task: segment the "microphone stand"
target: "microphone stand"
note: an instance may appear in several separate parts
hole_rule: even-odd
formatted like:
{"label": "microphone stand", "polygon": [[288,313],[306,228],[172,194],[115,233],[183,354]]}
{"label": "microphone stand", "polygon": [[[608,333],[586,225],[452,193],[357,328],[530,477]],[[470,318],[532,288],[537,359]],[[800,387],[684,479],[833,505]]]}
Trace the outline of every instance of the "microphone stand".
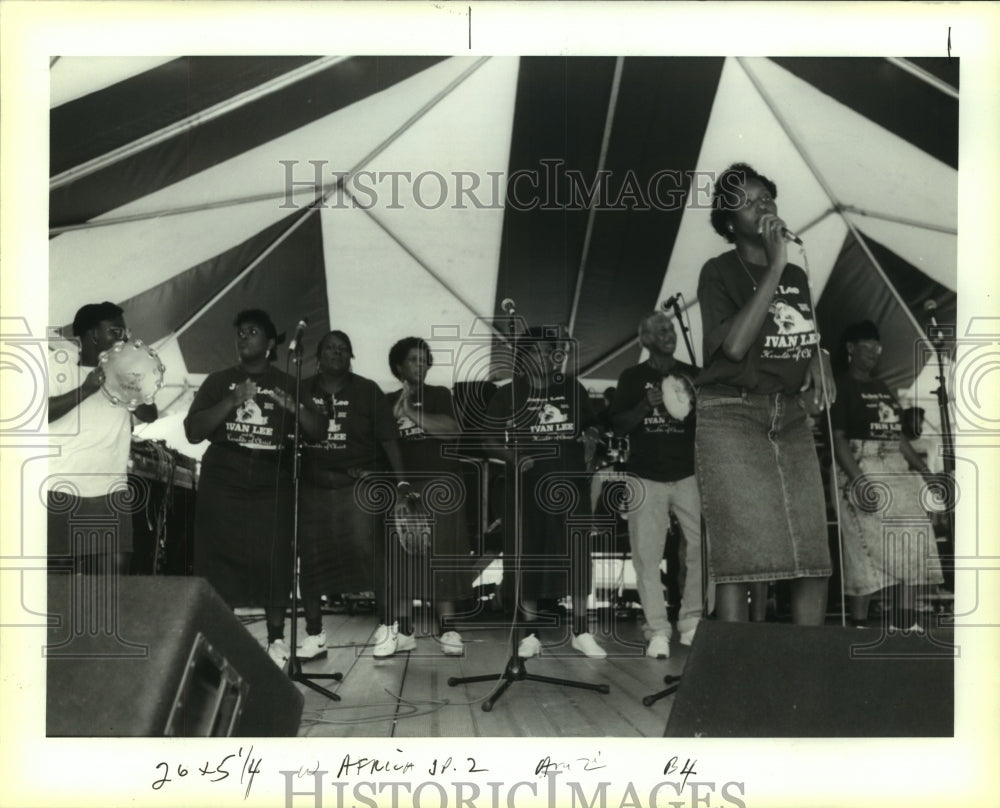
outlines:
{"label": "microphone stand", "polygon": [[513,301],[504,300],[504,309],[511,318],[510,323],[514,361],[510,386],[510,407],[511,425],[507,440],[513,455],[513,470],[514,554],[512,565],[515,578],[513,613],[509,639],[510,648],[507,662],[502,672],[464,677],[448,677],[448,686],[489,681],[497,682],[495,687],[480,707],[485,712],[491,712],[495,703],[514,682],[527,680],[596,691],[605,694],[610,692],[610,685],[587,683],[529,673],[525,667],[525,659],[518,655],[518,618],[520,607],[521,562],[523,542],[523,524],[521,518],[520,463],[517,427],[515,423],[517,408],[514,388],[518,351],[518,337],[515,326]]}
{"label": "microphone stand", "polygon": [[301,398],[301,371],[302,347],[300,339],[290,353],[296,368],[295,377],[295,413],[293,433],[293,521],[292,554],[293,570],[290,639],[291,644],[288,671],[290,680],[301,684],[333,701],[340,701],[342,697],[327,688],[312,681],[342,681],[343,673],[303,673],[301,660],[296,656],[297,642],[297,627],[300,573],[298,544],[299,528],[299,505],[301,461],[301,446],[300,425],[298,416]]}
{"label": "microphone stand", "polygon": [[944,363],[945,345],[942,330],[934,324],[929,324],[928,330],[931,343],[935,350],[939,373],[936,377],[939,383],[936,393],[940,412],[943,448],[943,464],[947,475],[952,478],[955,471],[955,464],[953,438],[950,415],[949,398],[946,385],[946,376]]}
{"label": "microphone stand", "polygon": [[954,482],[955,466],[954,443],[950,413],[950,402],[946,384],[945,357],[945,335],[932,316],[927,326],[928,337],[935,350],[938,367],[938,387],[935,393],[938,401],[941,423],[943,463],[947,489],[947,503],[951,512],[947,514],[946,531],[949,552],[954,556],[955,550],[954,496]]}
{"label": "microphone stand", "polygon": [[667,303],[674,311],[677,320],[680,325],[681,330],[689,358],[689,362],[693,367],[695,364],[694,353],[690,336],[690,331],[682,316],[682,311],[677,300],[683,296],[679,293],[668,299]]}

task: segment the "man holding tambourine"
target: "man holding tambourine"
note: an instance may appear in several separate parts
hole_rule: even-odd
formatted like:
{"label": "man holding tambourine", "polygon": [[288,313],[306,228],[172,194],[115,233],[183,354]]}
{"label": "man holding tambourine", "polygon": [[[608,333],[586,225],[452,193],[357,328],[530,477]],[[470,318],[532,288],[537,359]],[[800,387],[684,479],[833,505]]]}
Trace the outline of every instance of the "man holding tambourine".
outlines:
{"label": "man holding tambourine", "polygon": [[[620,376],[611,415],[617,435],[629,437],[630,453],[625,469],[642,480],[643,494],[627,513],[632,558],[637,578],[637,587],[646,622],[647,657],[668,658],[672,629],[665,609],[660,571],[671,513],[675,515],[683,535],[683,589],[677,623],[682,645],[690,645],[703,612],[702,579],[701,501],[695,471],[694,451],[695,425],[693,381],[698,369],[675,358],[677,339],[673,321],[661,310],[645,315],[638,326],[639,341],[650,355],[644,362],[626,369]],[[711,586],[707,598],[712,603]]]}
{"label": "man holding tambourine", "polygon": [[[132,416],[145,423],[158,418],[153,398],[162,383],[163,368],[154,352],[137,340],[130,342],[122,308],[108,301],[81,306],[74,319],[71,330],[79,345],[78,355],[68,346],[55,345],[49,353],[48,400],[49,433],[60,452],[50,458],[50,473],[46,481],[48,504],[48,552],[50,568],[89,573],[127,573],[132,553],[131,514],[128,507],[126,472],[131,442]],[[74,521],[99,521],[101,530],[73,531]]]}

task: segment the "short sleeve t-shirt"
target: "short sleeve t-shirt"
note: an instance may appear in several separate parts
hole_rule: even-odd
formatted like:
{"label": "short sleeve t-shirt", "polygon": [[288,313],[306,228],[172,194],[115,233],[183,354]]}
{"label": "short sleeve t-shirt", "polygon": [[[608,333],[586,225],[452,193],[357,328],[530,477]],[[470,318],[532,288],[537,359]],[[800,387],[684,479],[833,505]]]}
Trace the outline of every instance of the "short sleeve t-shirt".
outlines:
{"label": "short sleeve t-shirt", "polygon": [[[53,444],[61,449],[59,455],[50,458],[47,489],[61,481],[71,482],[82,497],[104,496],[124,483],[131,444],[131,415],[127,409],[114,405],[102,392],[95,392],[62,417],[49,424],[49,434]],[[78,389],[93,368],[79,365],[79,348],[68,342],[50,349],[48,357],[48,396],[55,397]]]}
{"label": "short sleeve t-shirt", "polygon": [[249,374],[238,365],[209,375],[200,387],[190,407],[188,417],[210,407],[227,398],[235,387],[250,378],[259,389],[253,398],[231,409],[223,420],[207,437],[211,444],[202,459],[202,478],[210,477],[241,486],[262,486],[275,484],[275,469],[279,469],[279,479],[286,480],[290,475],[291,452],[282,450],[290,447],[289,433],[292,417],[268,395],[268,391],[281,390],[290,395],[294,394],[294,378],[272,367],[261,373]]}
{"label": "short sleeve t-shirt", "polygon": [[329,419],[327,435],[319,442],[306,444],[303,453],[303,477],[309,481],[315,472],[329,471],[355,474],[366,471],[373,471],[379,469],[380,445],[384,440],[398,439],[399,434],[385,394],[375,382],[352,373],[336,396],[323,392],[319,376],[306,381],[305,388],[310,399]]}
{"label": "short sleeve t-shirt", "polygon": [[745,268],[734,250],[706,261],[699,278],[698,294],[702,317],[704,369],[697,379],[697,385],[720,383],[739,387],[755,393],[798,393],[808,363],[819,349],[819,339],[806,273],[794,263],[786,265],[759,333],[744,357],[735,362],[725,356],[721,347],[728,333],[733,318],[755,292],[754,279],[765,275],[766,267],[749,263]]}
{"label": "short sleeve t-shirt", "polygon": [[831,410],[831,421],[834,429],[843,430],[847,439],[860,440],[899,440],[902,435],[902,414],[900,406],[885,384],[877,380],[861,381],[846,375],[837,380],[837,399]]}
{"label": "short sleeve t-shirt", "polygon": [[665,390],[664,403],[648,414],[629,433],[629,454],[625,469],[643,478],[661,482],[673,482],[695,474],[694,459],[695,415],[693,381],[699,371],[694,366],[678,361],[665,373],[653,367],[648,361],[624,370],[618,381],[612,415],[630,410],[646,397],[647,388],[654,387]]}
{"label": "short sleeve t-shirt", "polygon": [[[542,442],[557,444],[560,448],[560,457],[574,467],[584,468],[584,445],[579,440],[585,428],[596,423],[596,417],[587,392],[578,382],[572,379],[549,383],[543,388],[535,388],[525,378],[519,377],[513,381],[514,413],[514,430],[518,440],[526,444]],[[495,422],[509,420],[511,413],[511,390],[502,387],[492,398],[488,408],[488,417]]]}
{"label": "short sleeve t-shirt", "polygon": [[[444,460],[441,454],[441,439],[427,433],[420,424],[405,416],[401,416],[395,419],[401,441],[400,446],[406,470],[423,471],[441,470]],[[439,386],[423,385],[421,395],[420,408],[426,413],[432,415],[445,415],[455,418],[451,395],[447,388]],[[388,403],[391,410],[402,393],[401,389],[389,395]]]}
{"label": "short sleeve t-shirt", "polygon": [[249,379],[257,385],[258,391],[254,397],[232,409],[207,438],[212,444],[256,450],[274,451],[287,444],[287,430],[292,416],[268,396],[269,391],[280,390],[290,395],[294,394],[294,380],[286,374],[272,367],[259,374],[250,374],[238,367],[232,367],[209,375],[199,389],[190,407],[189,416],[212,406],[229,395],[236,386]]}

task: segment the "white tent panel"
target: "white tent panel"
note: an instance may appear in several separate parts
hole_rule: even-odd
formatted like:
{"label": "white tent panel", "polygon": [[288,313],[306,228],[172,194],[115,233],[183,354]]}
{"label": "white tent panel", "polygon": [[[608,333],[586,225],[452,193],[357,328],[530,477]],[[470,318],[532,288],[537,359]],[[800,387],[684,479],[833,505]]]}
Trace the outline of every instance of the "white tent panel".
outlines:
{"label": "white tent panel", "polygon": [[[819,218],[831,208],[831,202],[775,116],[760,95],[738,60],[726,59],[698,160],[698,170],[716,174],[735,162],[745,162],[772,179],[778,187],[778,211],[794,231]],[[695,214],[710,238],[721,241],[708,224],[708,209],[685,211],[685,224],[689,214]],[[710,190],[698,194],[698,205],[710,205]],[[765,60],[747,60],[752,69]]]}
{"label": "white tent panel", "polygon": [[[953,229],[957,227],[957,171],[816,89],[769,60],[753,60],[749,66],[791,129],[796,140],[808,144],[808,156],[839,203],[852,206],[877,214],[891,213],[896,219],[908,219]],[[956,288],[955,236],[951,236],[951,247],[938,233],[925,237],[923,228],[883,229],[880,241],[950,289]],[[928,260],[922,265],[910,259],[907,253],[920,255],[927,247],[912,248],[913,239],[942,245],[928,254]],[[870,224],[874,220],[866,217],[865,229],[877,238]]]}
{"label": "white tent panel", "polygon": [[[464,300],[481,299],[487,304],[476,313],[485,315],[492,311],[493,299],[482,297],[483,287],[492,287],[500,254],[500,241],[518,69],[517,58],[495,58],[488,61],[366,167],[376,172],[403,172],[397,181],[398,194],[393,194],[389,179],[379,183],[373,214]],[[460,194],[459,187],[472,191]]]}
{"label": "white tent panel", "polygon": [[953,291],[957,291],[957,236],[951,234],[867,216],[847,214],[855,226],[872,239],[888,247],[895,253],[938,283]]}
{"label": "white tent panel", "polygon": [[[51,322],[57,324],[70,323],[83,297],[90,301],[127,299],[172,278],[177,274],[235,246],[289,214],[270,201],[259,202],[120,223],[63,233],[50,241],[49,284],[49,302]],[[80,278],[86,278],[86,288],[81,288]]]}
{"label": "white tent panel", "polygon": [[[463,303],[387,235],[366,212],[359,210],[339,210],[323,212],[322,223],[331,327],[345,330],[351,338],[356,356],[354,370],[376,381],[388,391],[398,386],[388,369],[387,356],[392,343],[405,336],[429,337],[442,330],[465,334],[478,313],[491,312],[495,296],[495,272],[479,273],[478,289]],[[437,363],[428,376],[428,383],[449,386],[455,381],[444,357],[436,354]]]}

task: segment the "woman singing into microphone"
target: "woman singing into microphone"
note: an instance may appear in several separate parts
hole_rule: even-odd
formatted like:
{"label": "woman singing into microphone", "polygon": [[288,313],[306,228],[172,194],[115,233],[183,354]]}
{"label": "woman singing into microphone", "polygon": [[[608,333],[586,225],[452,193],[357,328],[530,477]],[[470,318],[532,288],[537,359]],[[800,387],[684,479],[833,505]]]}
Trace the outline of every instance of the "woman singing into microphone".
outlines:
{"label": "woman singing into microphone", "polygon": [[710,576],[716,583],[716,614],[723,621],[748,620],[747,587],[756,582],[791,578],[793,622],[802,625],[822,625],[831,566],[820,468],[807,418],[833,402],[835,392],[827,356],[820,349],[807,277],[801,267],[788,263],[785,222],[777,215],[775,183],[740,162],[720,174],[713,192],[711,226],[735,248],[707,261],[700,273],[698,292],[703,321],[704,369],[697,379],[696,465],[708,535]]}

